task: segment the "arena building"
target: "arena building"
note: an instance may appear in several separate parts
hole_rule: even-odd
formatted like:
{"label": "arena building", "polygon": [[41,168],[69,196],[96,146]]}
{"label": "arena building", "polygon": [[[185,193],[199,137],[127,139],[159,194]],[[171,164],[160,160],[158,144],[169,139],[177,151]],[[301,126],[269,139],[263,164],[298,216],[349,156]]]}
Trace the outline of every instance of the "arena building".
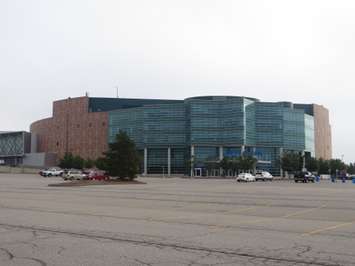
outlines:
{"label": "arena building", "polygon": [[295,104],[288,102],[262,102],[254,98],[230,96],[203,96],[181,100],[137,99],[111,98],[91,98],[87,97],[71,98],[53,102],[53,117],[35,122],[31,125],[31,132],[36,140],[36,151],[55,153],[61,158],[67,151],[85,158],[97,159],[108,147],[108,143],[112,142],[119,131],[124,130],[135,142],[138,150],[142,156],[142,172],[146,174],[186,174],[192,160],[194,165],[193,175],[203,175],[206,162],[217,161],[225,157],[237,157],[242,155],[251,155],[258,159],[257,168],[267,170],[276,175],[280,174],[280,159],[283,152],[292,151],[307,153],[318,158],[328,159],[332,158],[331,130],[328,110],[322,106],[314,104]]}

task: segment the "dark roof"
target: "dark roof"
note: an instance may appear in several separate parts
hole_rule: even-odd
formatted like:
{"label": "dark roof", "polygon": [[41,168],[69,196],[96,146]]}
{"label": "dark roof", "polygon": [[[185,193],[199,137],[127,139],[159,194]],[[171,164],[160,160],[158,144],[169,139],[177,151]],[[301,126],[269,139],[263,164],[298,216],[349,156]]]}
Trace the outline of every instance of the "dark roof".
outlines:
{"label": "dark roof", "polygon": [[121,98],[89,98],[89,111],[92,112],[106,112],[119,109],[123,109],[139,107],[147,105],[162,104],[180,103],[184,102],[181,100],[175,100],[153,99],[143,99]]}

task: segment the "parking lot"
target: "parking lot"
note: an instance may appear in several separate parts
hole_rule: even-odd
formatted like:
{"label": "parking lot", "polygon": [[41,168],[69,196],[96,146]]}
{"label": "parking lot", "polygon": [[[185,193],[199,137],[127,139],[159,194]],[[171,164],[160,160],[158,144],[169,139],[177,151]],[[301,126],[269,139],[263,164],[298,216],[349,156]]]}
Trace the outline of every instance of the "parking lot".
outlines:
{"label": "parking lot", "polygon": [[59,178],[44,178],[34,175],[18,175],[0,174],[0,266],[20,265],[33,266],[61,265],[222,265],[355,265],[355,186],[349,182],[332,184],[328,181],[314,184],[297,184],[287,181],[247,183],[238,183],[234,180],[228,180],[140,178],[147,185],[115,185],[65,188],[47,187],[51,183],[61,182]]}

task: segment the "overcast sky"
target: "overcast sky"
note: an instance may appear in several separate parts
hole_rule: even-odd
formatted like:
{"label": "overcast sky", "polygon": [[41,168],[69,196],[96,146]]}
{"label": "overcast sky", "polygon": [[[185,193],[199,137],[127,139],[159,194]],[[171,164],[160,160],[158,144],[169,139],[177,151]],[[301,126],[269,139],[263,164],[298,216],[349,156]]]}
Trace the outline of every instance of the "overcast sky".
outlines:
{"label": "overcast sky", "polygon": [[28,130],[31,122],[51,115],[52,100],[84,95],[87,90],[91,96],[115,97],[115,87],[120,86],[120,97],[166,98],[179,99],[199,95],[241,95],[255,97],[265,101],[287,101],[322,104],[330,109],[333,132],[334,156],[339,158],[344,154],[345,161],[355,161],[354,125],[355,75],[355,0],[347,0],[149,0],[0,0],[0,112],[1,130]]}

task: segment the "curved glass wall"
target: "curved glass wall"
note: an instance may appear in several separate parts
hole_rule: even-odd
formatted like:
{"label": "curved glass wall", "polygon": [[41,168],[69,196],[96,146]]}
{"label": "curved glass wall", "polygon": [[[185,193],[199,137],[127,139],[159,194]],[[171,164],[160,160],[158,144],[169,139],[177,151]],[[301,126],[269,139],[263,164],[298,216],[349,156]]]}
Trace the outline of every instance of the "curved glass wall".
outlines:
{"label": "curved glass wall", "polygon": [[244,155],[250,155],[258,159],[258,168],[269,171],[277,175],[280,171],[280,154],[282,150],[305,151],[314,154],[314,118],[298,105],[286,102],[270,103],[251,98],[227,96],[191,97],[182,102],[146,105],[139,107],[122,109],[109,112],[109,141],[113,141],[116,134],[121,130],[125,131],[135,142],[140,152],[145,159],[146,165],[142,167],[148,173],[187,173],[192,157],[201,169],[205,167],[205,162],[216,162],[225,157],[238,157]]}

